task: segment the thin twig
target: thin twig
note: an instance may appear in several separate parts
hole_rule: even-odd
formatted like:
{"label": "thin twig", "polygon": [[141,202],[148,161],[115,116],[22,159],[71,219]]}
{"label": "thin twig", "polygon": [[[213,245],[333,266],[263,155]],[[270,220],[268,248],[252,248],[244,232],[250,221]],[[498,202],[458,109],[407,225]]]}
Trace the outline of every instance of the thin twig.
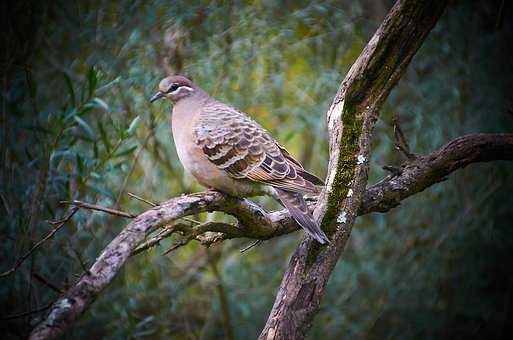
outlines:
{"label": "thin twig", "polygon": [[22,313],[0,318],[0,320],[11,320],[20,318],[28,316],[32,314],[38,313],[48,309],[54,304],[52,303],[49,304],[43,307],[37,309]]}
{"label": "thin twig", "polygon": [[[194,239],[200,234],[206,231],[207,230],[202,230],[209,225],[209,223],[206,223],[196,227],[189,231],[185,238],[174,245],[172,246],[161,255],[164,256],[175,250],[180,247],[187,245],[190,241]],[[182,231],[186,233],[187,233],[187,231],[183,230]]]}
{"label": "thin twig", "polygon": [[137,215],[105,207],[76,200],[72,200],[74,201],[63,201],[59,202],[62,204],[71,205],[80,208],[82,208],[92,210],[100,211],[113,215],[128,218],[135,218]]}
{"label": "thin twig", "polygon": [[[146,199],[134,194],[130,192],[128,192],[128,195],[133,198],[143,202],[153,207],[158,207],[159,205],[159,204],[152,202]],[[197,225],[200,225],[202,222],[195,220],[191,218],[186,217],[182,217],[181,219]]]}
{"label": "thin twig", "polygon": [[90,272],[81,255],[71,244],[69,244],[69,248],[71,249],[75,256],[78,260],[80,264],[82,269],[86,274],[90,275]]}
{"label": "thin twig", "polygon": [[120,200],[126,188],[129,179],[134,170],[141,153],[144,148],[144,147],[150,138],[153,133],[153,130],[150,130],[150,131],[145,138],[142,143],[139,147],[138,150],[135,155],[130,168],[124,180],[116,200],[115,206],[118,207],[119,205]]}
{"label": "thin twig", "polygon": [[218,234],[225,235],[227,229],[236,227],[228,223],[218,222],[205,222],[191,229],[181,229],[185,234],[185,239],[181,241],[174,245],[163,253],[162,255],[166,255],[171,252],[189,243],[190,241],[195,240],[199,241],[202,245],[208,246],[222,239],[220,238],[216,238],[212,240],[202,240],[201,235],[207,232],[213,232]]}
{"label": "thin twig", "polygon": [[152,248],[156,246],[164,239],[169,237],[174,233],[179,230],[175,224],[174,226],[170,227],[166,227],[158,234],[150,239],[139,246],[132,252],[130,256],[134,256],[144,251]]}
{"label": "thin twig", "polygon": [[189,236],[183,240],[178,242],[165,251],[162,255],[163,256],[164,256],[177,249],[188,244],[190,241],[194,239],[194,237],[193,236]]}
{"label": "thin twig", "polygon": [[133,256],[159,245],[160,241],[171,236],[176,232],[183,232],[185,239],[177,243],[163,253],[162,255],[166,255],[174,250],[187,244],[192,240],[196,240],[207,247],[213,243],[220,241],[220,238],[210,239],[202,239],[201,235],[210,231],[220,233],[220,226],[233,227],[233,226],[225,223],[217,222],[207,222],[191,228],[191,226],[183,224],[175,224],[172,226],[164,227],[162,231],[155,236],[140,245],[132,252],[130,256]]}
{"label": "thin twig", "polygon": [[408,142],[402,130],[400,125],[398,116],[396,114],[393,119],[394,127],[394,132],[395,144],[396,148],[402,152],[405,156],[407,159],[411,160],[416,158],[416,156],[410,151],[410,147]]}
{"label": "thin twig", "polygon": [[241,249],[240,248],[240,252],[241,254],[245,252],[258,245],[263,241],[259,239],[260,240],[257,240],[253,242],[247,246]]}
{"label": "thin twig", "polygon": [[34,272],[33,275],[34,278],[52,290],[60,294],[64,293],[64,291],[55,285],[48,281],[43,277],[36,272]]}
{"label": "thin twig", "polygon": [[59,221],[53,222],[49,221],[49,223],[55,226],[53,230],[49,232],[46,236],[35,244],[27,253],[17,260],[13,267],[7,271],[0,274],[0,278],[5,277],[15,272],[22,263],[38,248],[45,242],[52,237],[59,230],[64,226],[66,222],[70,220],[73,216],[79,209],[78,207],[73,207],[70,212],[66,217]]}
{"label": "thin twig", "polygon": [[200,225],[203,223],[201,222],[188,217],[182,217],[181,219],[189,222],[193,224]]}
{"label": "thin twig", "polygon": [[130,192],[126,193],[131,197],[138,200],[143,202],[153,207],[157,207],[159,205],[157,204],[152,202],[134,194]]}

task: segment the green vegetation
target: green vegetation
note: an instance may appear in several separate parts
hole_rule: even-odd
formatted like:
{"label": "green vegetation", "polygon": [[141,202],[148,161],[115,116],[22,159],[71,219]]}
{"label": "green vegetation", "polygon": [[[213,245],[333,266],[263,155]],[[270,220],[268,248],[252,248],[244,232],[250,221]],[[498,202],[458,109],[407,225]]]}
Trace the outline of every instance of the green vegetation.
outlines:
{"label": "green vegetation", "polygon": [[[163,101],[151,106],[148,101],[164,74],[185,73],[214,96],[252,115],[309,169],[323,178],[328,160],[325,115],[343,77],[381,21],[390,2],[288,1],[223,2],[153,1],[11,3],[2,52],[2,73],[0,206],[1,272],[5,271],[53,228],[46,220],[60,220],[70,208],[58,203],[76,199],[137,214],[149,206],[128,196],[129,191],[154,202],[203,189],[183,173],[171,140],[169,104]],[[309,338],[313,339],[452,338],[500,337],[512,308],[513,165],[504,162],[474,165],[457,172],[447,180],[407,200],[387,214],[371,214],[358,219],[342,261],[336,266]],[[130,259],[120,275],[69,333],[68,338],[109,338],[222,339],[230,328],[236,339],[254,338],[262,329],[289,258],[302,236],[300,232],[264,242],[242,254],[238,251],[252,241],[232,240],[207,250],[195,242],[166,256],[160,255],[180,238],[163,241],[159,247]],[[501,1],[474,2],[464,1],[452,4],[419,52],[380,113],[372,146],[370,184],[387,175],[381,165],[400,165],[402,155],[394,149],[393,120],[397,114],[413,152],[424,155],[457,136],[474,132],[511,132],[513,125],[512,106],[513,68],[507,46],[513,39],[511,20],[497,20]],[[109,241],[126,225],[127,219],[80,209],[66,226],[27,259],[14,274],[0,279],[0,327],[7,338],[24,338],[45,312],[4,320],[9,316],[44,308],[83,273]],[[194,217],[199,220],[231,219],[217,212]],[[254,198],[268,209],[279,208],[270,198]]]}

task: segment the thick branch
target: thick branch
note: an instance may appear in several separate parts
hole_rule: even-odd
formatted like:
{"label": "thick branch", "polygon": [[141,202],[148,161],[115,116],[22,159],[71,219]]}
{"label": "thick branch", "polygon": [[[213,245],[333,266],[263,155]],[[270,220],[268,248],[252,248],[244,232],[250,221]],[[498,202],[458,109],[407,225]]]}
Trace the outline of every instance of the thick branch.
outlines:
{"label": "thick branch", "polygon": [[[343,249],[359,207],[367,178],[369,144],[375,114],[445,7],[445,1],[398,1],[351,69],[341,86],[328,115],[330,134],[330,161],[327,187],[319,202],[317,216],[322,217],[325,230],[331,234],[335,233],[332,245],[321,250],[308,239],[301,243],[291,260],[267,324],[261,338],[302,338],[317,311],[329,275]],[[174,199],[137,217],[109,244],[88,273],[53,306],[46,320],[33,331],[31,339],[40,339],[57,337],[81,315],[101,291],[114,277],[134,249],[153,228],[164,225],[179,217],[206,210],[221,210],[238,216],[243,224],[254,228],[259,225],[274,225],[267,215],[243,201],[228,198],[216,193],[207,193],[200,196],[188,196]],[[344,201],[343,211],[347,215],[345,225],[335,232],[337,215],[350,183],[353,196]],[[253,224],[249,214],[253,210],[260,223]]]}
{"label": "thick branch", "polygon": [[107,246],[88,272],[83,275],[71,289],[53,305],[46,319],[34,329],[31,335],[30,339],[46,339],[55,338],[63,334],[66,329],[84,312],[97,296],[99,292],[111,282],[133,250],[142,242],[152,229],[165,225],[180,217],[197,213],[210,209],[218,209],[218,204],[225,201],[225,197],[221,194],[213,192],[208,192],[201,195],[192,195],[175,198],[138,216]]}
{"label": "thick branch", "polygon": [[359,209],[367,181],[369,149],[373,126],[377,118],[377,113],[429,32],[443,12],[447,1],[435,0],[398,0],[350,70],[340,87],[327,116],[330,139],[330,157],[326,187],[320,197],[315,213],[322,222],[323,229],[331,236],[332,242],[328,247],[322,247],[310,238],[306,238],[297,248],[289,263],[275,300],[272,310],[259,339],[303,339],[318,311],[328,279],[346,244]]}
{"label": "thick branch", "polygon": [[388,177],[367,189],[364,195],[360,209],[359,214],[365,214],[371,212],[385,212],[399,205],[402,200],[424,190],[432,185],[444,180],[451,173],[472,163],[481,162],[487,162],[499,160],[513,160],[513,134],[473,134],[460,137],[443,146],[430,154],[405,163],[401,166],[400,175]]}
{"label": "thick branch", "polygon": [[[231,214],[252,227],[247,229],[243,224],[236,227],[226,224],[209,224],[205,231],[222,232],[225,239],[240,237],[259,239],[267,239],[296,231],[298,227],[286,210],[270,213],[266,213],[255,204],[249,201],[230,198],[216,192],[204,192],[175,198],[142,214],[132,221],[105,249],[90,270],[90,274],[83,277],[53,306],[46,321],[38,326],[32,333],[32,339],[42,339],[56,337],[61,334],[84,312],[97,296],[112,280],[128,257],[153,229],[190,214],[220,209]],[[513,134],[476,134],[461,137],[443,146],[429,155],[419,157],[413,162],[406,162],[401,166],[402,172],[397,176],[389,176],[366,190],[359,213],[360,215],[378,211],[384,212],[398,205],[400,201],[442,180],[452,172],[471,163],[501,160],[513,160]],[[150,243],[149,248],[154,245]]]}

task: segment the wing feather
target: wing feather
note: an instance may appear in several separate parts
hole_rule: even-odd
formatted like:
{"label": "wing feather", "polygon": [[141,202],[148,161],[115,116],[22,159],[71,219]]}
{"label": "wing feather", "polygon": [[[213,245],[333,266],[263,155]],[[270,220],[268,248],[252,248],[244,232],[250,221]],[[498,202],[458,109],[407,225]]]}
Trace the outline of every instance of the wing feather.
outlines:
{"label": "wing feather", "polygon": [[227,172],[231,177],[239,179],[247,179],[270,185],[278,188],[295,192],[318,192],[319,188],[315,186],[322,180],[312,183],[308,176],[318,179],[304,170],[300,163],[293,158],[283,147],[276,143],[269,133],[256,122],[244,114],[219,102],[213,101],[204,106],[202,115],[196,127],[195,132],[196,143],[200,145],[207,158],[219,168]]}

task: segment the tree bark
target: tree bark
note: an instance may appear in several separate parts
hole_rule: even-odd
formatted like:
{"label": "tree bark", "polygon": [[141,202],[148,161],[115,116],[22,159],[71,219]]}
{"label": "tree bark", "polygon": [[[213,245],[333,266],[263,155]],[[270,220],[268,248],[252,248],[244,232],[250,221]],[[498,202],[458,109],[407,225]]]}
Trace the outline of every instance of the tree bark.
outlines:
{"label": "tree bark", "polygon": [[330,140],[330,157],[326,187],[319,199],[315,214],[332,241],[329,246],[322,246],[310,238],[303,240],[296,250],[291,259],[279,289],[271,312],[259,339],[303,339],[317,313],[329,277],[342,252],[349,237],[351,229],[360,207],[367,180],[370,139],[379,109],[430,31],[441,15],[446,5],[446,1],[432,1],[398,0],[352,67],[341,85],[327,115]]}
{"label": "tree bark", "polygon": [[[47,318],[32,331],[31,339],[47,339],[59,337],[85,312],[103,290],[114,278],[128,258],[151,231],[160,226],[168,224],[181,217],[201,212],[219,210],[233,215],[242,223],[237,226],[212,223],[202,231],[219,232],[223,235],[217,241],[240,237],[260,239],[267,239],[293,232],[299,228],[286,210],[268,213],[250,201],[229,197],[217,192],[211,191],[174,198],[141,214],[130,223],[104,250],[87,273],[50,308]],[[359,215],[375,212],[385,212],[399,205],[401,201],[443,180],[451,173],[460,168],[476,162],[487,162],[501,160],[513,160],[513,134],[475,134],[457,138],[428,155],[419,157],[402,165],[400,173],[388,176],[378,183],[368,188],[363,196],[362,204],[359,210]]]}
{"label": "tree bark", "polygon": [[431,153],[425,156],[420,156],[410,161],[406,162],[401,166],[397,175],[388,176],[378,183],[368,188],[365,193],[359,211],[360,215],[372,212],[386,212],[399,205],[402,200],[446,179],[449,174],[472,163],[481,162],[489,162],[493,160],[513,160],[513,134],[472,134],[457,138]]}
{"label": "tree bark", "polygon": [[[396,4],[383,24],[346,77],[328,114],[331,136],[328,187],[321,197],[316,212],[317,217],[323,216],[323,227],[332,237],[332,245],[323,248],[308,239],[302,242],[293,257],[281,286],[278,298],[262,335],[263,338],[302,338],[308,329],[318,308],[329,275],[342,251],[356,216],[376,211],[384,212],[398,205],[400,201],[441,181],[452,172],[471,163],[513,159],[513,134],[479,134],[460,137],[428,155],[409,160],[402,165],[399,172],[386,178],[364,191],[366,181],[368,152],[371,129],[378,109],[429,31],[441,13],[446,2],[422,2],[417,7],[414,0]],[[104,250],[87,273],[82,276],[50,309],[46,319],[32,331],[31,339],[46,339],[59,337],[79,318],[112,280],[139,244],[156,228],[170,224],[182,217],[206,211],[222,211],[237,217],[239,225],[211,223],[191,228],[197,240],[204,241],[200,236],[207,231],[218,232],[214,239],[210,238],[206,244],[240,237],[267,239],[295,231],[299,227],[285,210],[268,213],[250,201],[230,197],[213,191],[174,198],[137,216],[127,226]],[[340,215],[341,202],[343,210]]]}

